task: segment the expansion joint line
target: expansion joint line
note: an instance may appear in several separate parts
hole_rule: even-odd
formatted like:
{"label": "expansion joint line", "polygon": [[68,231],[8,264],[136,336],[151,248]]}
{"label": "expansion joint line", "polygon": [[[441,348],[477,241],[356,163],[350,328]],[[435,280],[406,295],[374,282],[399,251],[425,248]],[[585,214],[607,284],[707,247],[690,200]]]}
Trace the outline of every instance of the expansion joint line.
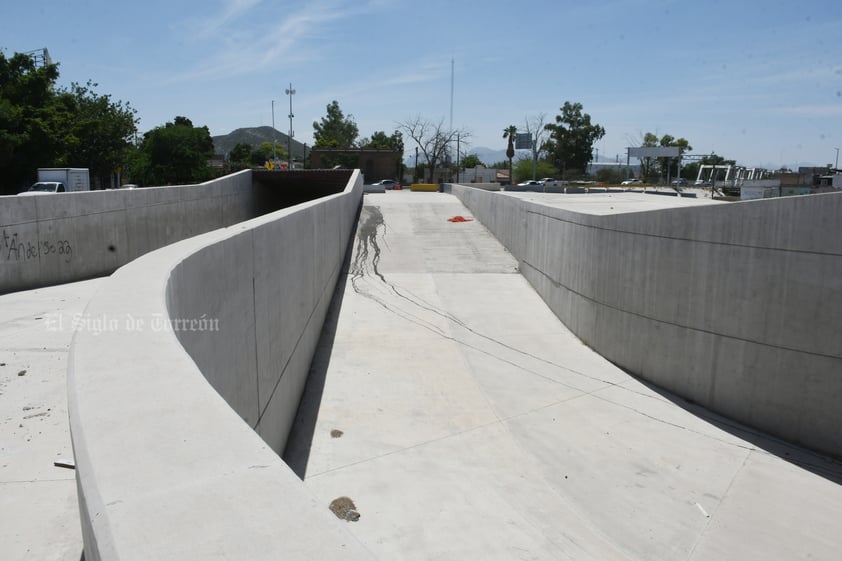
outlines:
{"label": "expansion joint line", "polygon": [[530,269],[545,278],[557,288],[561,288],[578,297],[600,307],[661,324],[688,330],[712,336],[721,337],[778,350],[798,353],[827,359],[840,360],[842,356],[832,355],[768,343],[740,336],[722,333],[658,318],[641,313],[625,309],[612,304],[605,303],[572,288],[562,283],[528,261],[524,260],[521,262]]}

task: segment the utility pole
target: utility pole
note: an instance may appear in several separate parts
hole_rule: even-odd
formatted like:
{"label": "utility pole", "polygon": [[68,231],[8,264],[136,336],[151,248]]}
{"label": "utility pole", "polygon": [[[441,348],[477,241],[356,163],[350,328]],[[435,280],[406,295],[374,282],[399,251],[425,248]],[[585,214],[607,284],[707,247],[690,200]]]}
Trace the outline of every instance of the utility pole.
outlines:
{"label": "utility pole", "polygon": [[292,99],[296,92],[296,90],[292,88],[292,84],[290,82],[289,88],[284,91],[289,97],[289,117],[290,123],[289,127],[288,146],[289,150],[288,157],[288,169],[291,170],[293,165],[292,148],[292,139],[294,135],[293,126],[293,104]]}
{"label": "utility pole", "polygon": [[457,137],[456,172],[456,183],[459,184],[460,166],[460,150],[461,152],[460,143],[460,136],[457,132]]}
{"label": "utility pole", "polygon": [[[449,155],[451,151],[451,147],[453,131],[453,108],[454,90],[455,68],[455,59],[452,55],[451,62],[451,73],[450,96],[450,115],[447,146],[446,153]],[[457,139],[457,179],[458,177],[458,163],[459,157],[458,152],[459,148]],[[451,167],[453,162],[448,162]],[[452,176],[451,174],[450,179],[452,182]],[[449,170],[452,172],[452,166]]]}
{"label": "utility pole", "polygon": [[537,168],[537,164],[538,150],[537,146],[538,136],[537,130],[531,137],[532,149],[532,179],[536,181]]}
{"label": "utility pole", "polygon": [[454,77],[455,59],[456,58],[452,57],[451,62],[451,76],[450,99],[450,111],[449,130],[452,134],[453,126],[453,109],[454,87]]}
{"label": "utility pole", "polygon": [[274,116],[274,106],[275,100],[272,100],[272,113],[273,147],[273,166],[277,164],[276,141],[275,119]]}

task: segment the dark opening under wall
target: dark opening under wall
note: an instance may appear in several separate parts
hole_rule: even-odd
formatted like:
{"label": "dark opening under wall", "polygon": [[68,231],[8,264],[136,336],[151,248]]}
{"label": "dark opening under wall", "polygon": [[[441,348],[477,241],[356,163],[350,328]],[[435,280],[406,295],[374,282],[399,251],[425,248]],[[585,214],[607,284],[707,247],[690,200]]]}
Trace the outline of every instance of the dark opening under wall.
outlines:
{"label": "dark opening under wall", "polygon": [[255,210],[255,216],[266,214],[305,202],[342,192],[345,188],[352,174],[352,170],[303,170],[281,171],[255,170],[252,175]]}

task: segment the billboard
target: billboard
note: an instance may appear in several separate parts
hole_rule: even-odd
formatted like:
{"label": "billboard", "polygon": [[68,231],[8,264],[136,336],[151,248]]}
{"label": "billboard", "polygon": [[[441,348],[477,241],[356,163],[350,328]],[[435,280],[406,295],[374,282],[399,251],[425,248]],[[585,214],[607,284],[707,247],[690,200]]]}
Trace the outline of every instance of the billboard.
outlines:
{"label": "billboard", "polygon": [[678,158],[680,155],[680,147],[676,146],[666,146],[664,147],[658,146],[656,147],[628,147],[628,153],[629,157],[646,158]]}
{"label": "billboard", "polygon": [[532,137],[531,133],[517,133],[515,137],[515,149],[532,149]]}

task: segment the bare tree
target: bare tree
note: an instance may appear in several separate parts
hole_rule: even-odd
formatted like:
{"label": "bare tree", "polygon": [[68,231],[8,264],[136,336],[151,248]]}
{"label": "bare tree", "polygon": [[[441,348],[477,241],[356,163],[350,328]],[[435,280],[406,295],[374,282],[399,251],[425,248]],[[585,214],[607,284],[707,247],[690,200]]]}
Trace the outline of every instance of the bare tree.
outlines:
{"label": "bare tree", "polygon": [[546,151],[545,144],[548,132],[545,128],[545,124],[546,114],[542,112],[536,116],[531,118],[525,118],[525,124],[526,130],[532,141],[532,180],[536,179],[536,169],[538,160],[541,153]]}
{"label": "bare tree", "polygon": [[417,116],[410,120],[397,123],[397,128],[405,133],[410,139],[416,143],[427,164],[427,168],[431,170],[430,181],[434,181],[438,164],[445,159],[454,140],[458,137],[463,140],[470,136],[467,132],[459,130],[449,130],[445,127],[443,119],[436,123]]}

